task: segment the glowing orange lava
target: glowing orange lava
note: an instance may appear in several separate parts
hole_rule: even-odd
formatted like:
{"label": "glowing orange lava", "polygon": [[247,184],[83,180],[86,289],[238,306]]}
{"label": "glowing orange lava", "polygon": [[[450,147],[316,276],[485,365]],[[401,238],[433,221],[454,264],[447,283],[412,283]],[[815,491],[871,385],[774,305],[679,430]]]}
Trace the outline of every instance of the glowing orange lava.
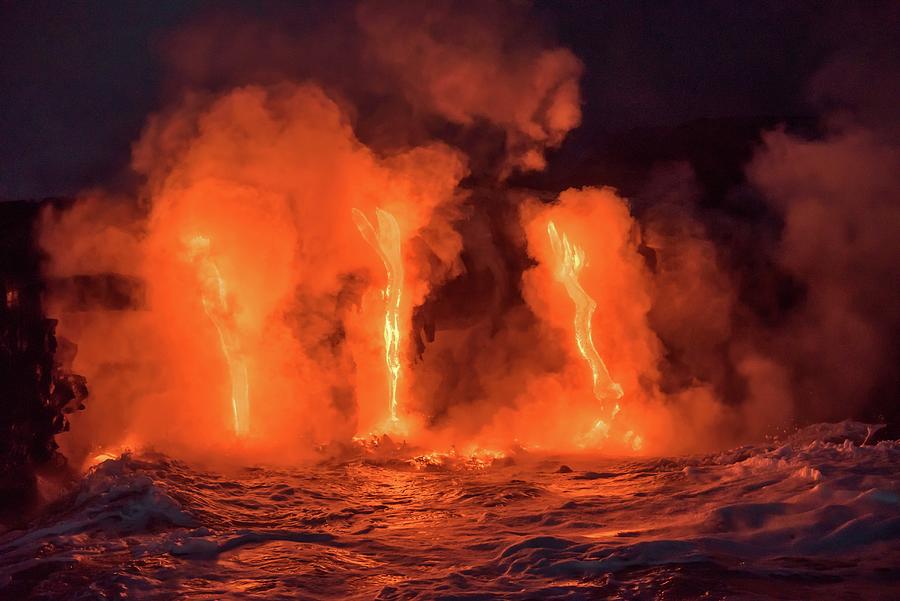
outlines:
{"label": "glowing orange lava", "polygon": [[[560,235],[553,221],[549,221],[547,230],[553,252],[557,261],[555,276],[564,286],[575,306],[574,324],[576,343],[580,352],[592,371],[593,392],[596,399],[602,402],[608,398],[619,399],[623,396],[622,387],[612,379],[602,359],[594,346],[592,335],[592,318],[597,304],[580,284],[578,276],[585,263],[585,254],[582,248],[570,242],[565,232]],[[591,432],[607,435],[609,427],[605,420],[597,420]],[[610,412],[609,419],[613,418],[620,409],[617,403]]]}
{"label": "glowing orange lava", "polygon": [[192,258],[197,265],[199,278],[202,290],[202,303],[205,311],[217,330],[221,349],[231,375],[233,424],[235,435],[244,436],[249,432],[249,380],[247,367],[242,354],[233,316],[233,308],[229,305],[225,283],[217,266],[210,255],[210,240],[203,236],[195,236],[188,242]]}
{"label": "glowing orange lava", "polygon": [[392,214],[377,207],[375,211],[378,227],[377,232],[364,213],[354,208],[352,214],[356,225],[365,240],[376,250],[384,264],[387,276],[387,283],[382,292],[385,303],[384,337],[385,359],[389,377],[389,403],[390,419],[395,425],[398,421],[398,384],[401,366],[400,351],[400,312],[404,269],[402,261],[399,224]]}

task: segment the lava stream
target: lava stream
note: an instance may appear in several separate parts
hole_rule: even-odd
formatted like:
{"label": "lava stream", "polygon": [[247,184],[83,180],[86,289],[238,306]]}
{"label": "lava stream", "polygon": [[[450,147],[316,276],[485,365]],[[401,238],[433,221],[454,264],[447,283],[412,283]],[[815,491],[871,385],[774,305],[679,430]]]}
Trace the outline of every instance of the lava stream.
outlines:
{"label": "lava stream", "polygon": [[202,289],[202,303],[205,311],[217,330],[221,348],[230,372],[232,391],[232,408],[235,435],[244,436],[249,432],[249,380],[247,366],[243,358],[233,316],[233,308],[229,306],[226,287],[218,267],[210,255],[210,240],[203,236],[195,236],[190,242],[191,255],[198,267],[198,274]]}
{"label": "lava stream", "polygon": [[353,209],[352,213],[356,225],[364,239],[375,249],[384,264],[387,276],[387,283],[382,292],[385,303],[384,337],[385,351],[385,361],[389,375],[389,409],[391,422],[396,424],[398,420],[398,384],[401,366],[400,353],[400,310],[404,270],[402,261],[399,224],[392,214],[377,207],[375,211],[378,227],[377,231],[365,215],[357,209]]}
{"label": "lava stream", "polygon": [[[623,391],[620,385],[612,379],[602,359],[596,349],[592,337],[592,317],[597,305],[594,299],[584,290],[579,281],[578,275],[585,263],[585,254],[582,248],[570,242],[566,234],[560,235],[553,221],[549,221],[547,229],[552,249],[557,261],[556,277],[565,287],[575,306],[574,324],[576,343],[581,354],[590,367],[592,373],[593,391],[595,398],[601,401],[611,397],[617,400],[623,396]],[[608,417],[613,418],[620,408],[617,403]],[[595,428],[601,425],[599,421]]]}

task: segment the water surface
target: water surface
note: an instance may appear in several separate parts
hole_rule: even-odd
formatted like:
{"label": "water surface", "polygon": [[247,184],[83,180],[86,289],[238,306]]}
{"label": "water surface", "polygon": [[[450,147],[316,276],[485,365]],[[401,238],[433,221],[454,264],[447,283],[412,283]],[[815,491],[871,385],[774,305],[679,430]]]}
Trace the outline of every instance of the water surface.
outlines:
{"label": "water surface", "polygon": [[858,424],[810,428],[786,442],[744,447],[706,456],[623,460],[541,456],[524,453],[506,459],[383,455],[362,452],[351,458],[295,469],[253,467],[226,474],[203,470],[160,455],[128,455],[99,465],[29,528],[0,534],[0,599],[595,599],[900,599],[900,443],[887,441],[861,446]]}

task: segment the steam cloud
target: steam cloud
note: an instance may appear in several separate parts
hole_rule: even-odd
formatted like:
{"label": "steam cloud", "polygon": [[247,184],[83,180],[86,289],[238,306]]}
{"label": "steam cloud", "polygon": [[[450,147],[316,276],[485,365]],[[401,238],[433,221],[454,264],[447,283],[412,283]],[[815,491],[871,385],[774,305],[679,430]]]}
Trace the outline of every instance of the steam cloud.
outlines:
{"label": "steam cloud", "polygon": [[[167,39],[170,104],[150,118],[133,151],[132,168],[145,182],[130,199],[89,191],[71,211],[46,215],[41,232],[51,277],[110,272],[136,277],[146,284],[145,304],[133,311],[67,311],[65,297],[56,297],[61,333],[80,344],[75,367],[91,381],[94,401],[66,441],[70,454],[128,440],[186,454],[217,453],[232,443],[201,432],[226,433],[227,372],[211,326],[202,318],[200,286],[186,256],[186,240],[202,234],[223,276],[251,373],[255,453],[294,460],[323,443],[342,443],[377,428],[386,407],[381,341],[383,265],[353,225],[352,211],[388,210],[399,221],[407,273],[401,403],[420,443],[434,448],[463,444],[571,449],[589,446],[596,410],[589,377],[571,338],[572,303],[555,279],[545,226],[550,218],[584,249],[588,260],[582,283],[598,304],[593,324],[597,349],[625,393],[622,412],[603,448],[629,452],[635,432],[644,439],[647,453],[698,450],[768,433],[795,420],[843,417],[849,406],[861,411],[897,365],[898,297],[883,284],[898,279],[897,144],[860,122],[833,127],[824,138],[809,141],[780,129],[766,133],[747,169],[747,184],[782,224],[757,244],[770,266],[802,292],[770,320],[747,297],[743,286],[759,272],[736,263],[695,201],[698,194],[691,168],[678,164],[659,169],[641,192],[651,208],[637,212],[612,188],[588,187],[541,199],[507,184],[511,172],[543,169],[546,157],[581,120],[579,81],[583,66],[570,51],[548,42],[519,5],[444,2],[402,5],[362,2],[320,31],[291,32],[302,16],[289,14],[284,23],[221,16],[198,21]],[[820,96],[832,73],[826,68],[813,91]]]}

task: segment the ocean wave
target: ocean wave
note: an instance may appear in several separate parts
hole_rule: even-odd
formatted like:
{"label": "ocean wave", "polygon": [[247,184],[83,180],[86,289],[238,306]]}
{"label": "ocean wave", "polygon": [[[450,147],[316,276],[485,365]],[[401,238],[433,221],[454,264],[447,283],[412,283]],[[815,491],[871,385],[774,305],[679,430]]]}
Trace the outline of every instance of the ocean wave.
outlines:
{"label": "ocean wave", "polygon": [[98,598],[367,599],[564,598],[712,598],[741,599],[842,597],[888,599],[900,586],[900,442],[871,442],[873,427],[851,422],[811,427],[784,440],[702,456],[623,460],[596,457],[519,454],[513,459],[496,454],[424,453],[396,445],[387,456],[364,452],[297,469],[254,467],[224,473],[189,465],[161,455],[125,455],[94,467],[74,490],[50,506],[27,528],[0,535],[0,598]]}

